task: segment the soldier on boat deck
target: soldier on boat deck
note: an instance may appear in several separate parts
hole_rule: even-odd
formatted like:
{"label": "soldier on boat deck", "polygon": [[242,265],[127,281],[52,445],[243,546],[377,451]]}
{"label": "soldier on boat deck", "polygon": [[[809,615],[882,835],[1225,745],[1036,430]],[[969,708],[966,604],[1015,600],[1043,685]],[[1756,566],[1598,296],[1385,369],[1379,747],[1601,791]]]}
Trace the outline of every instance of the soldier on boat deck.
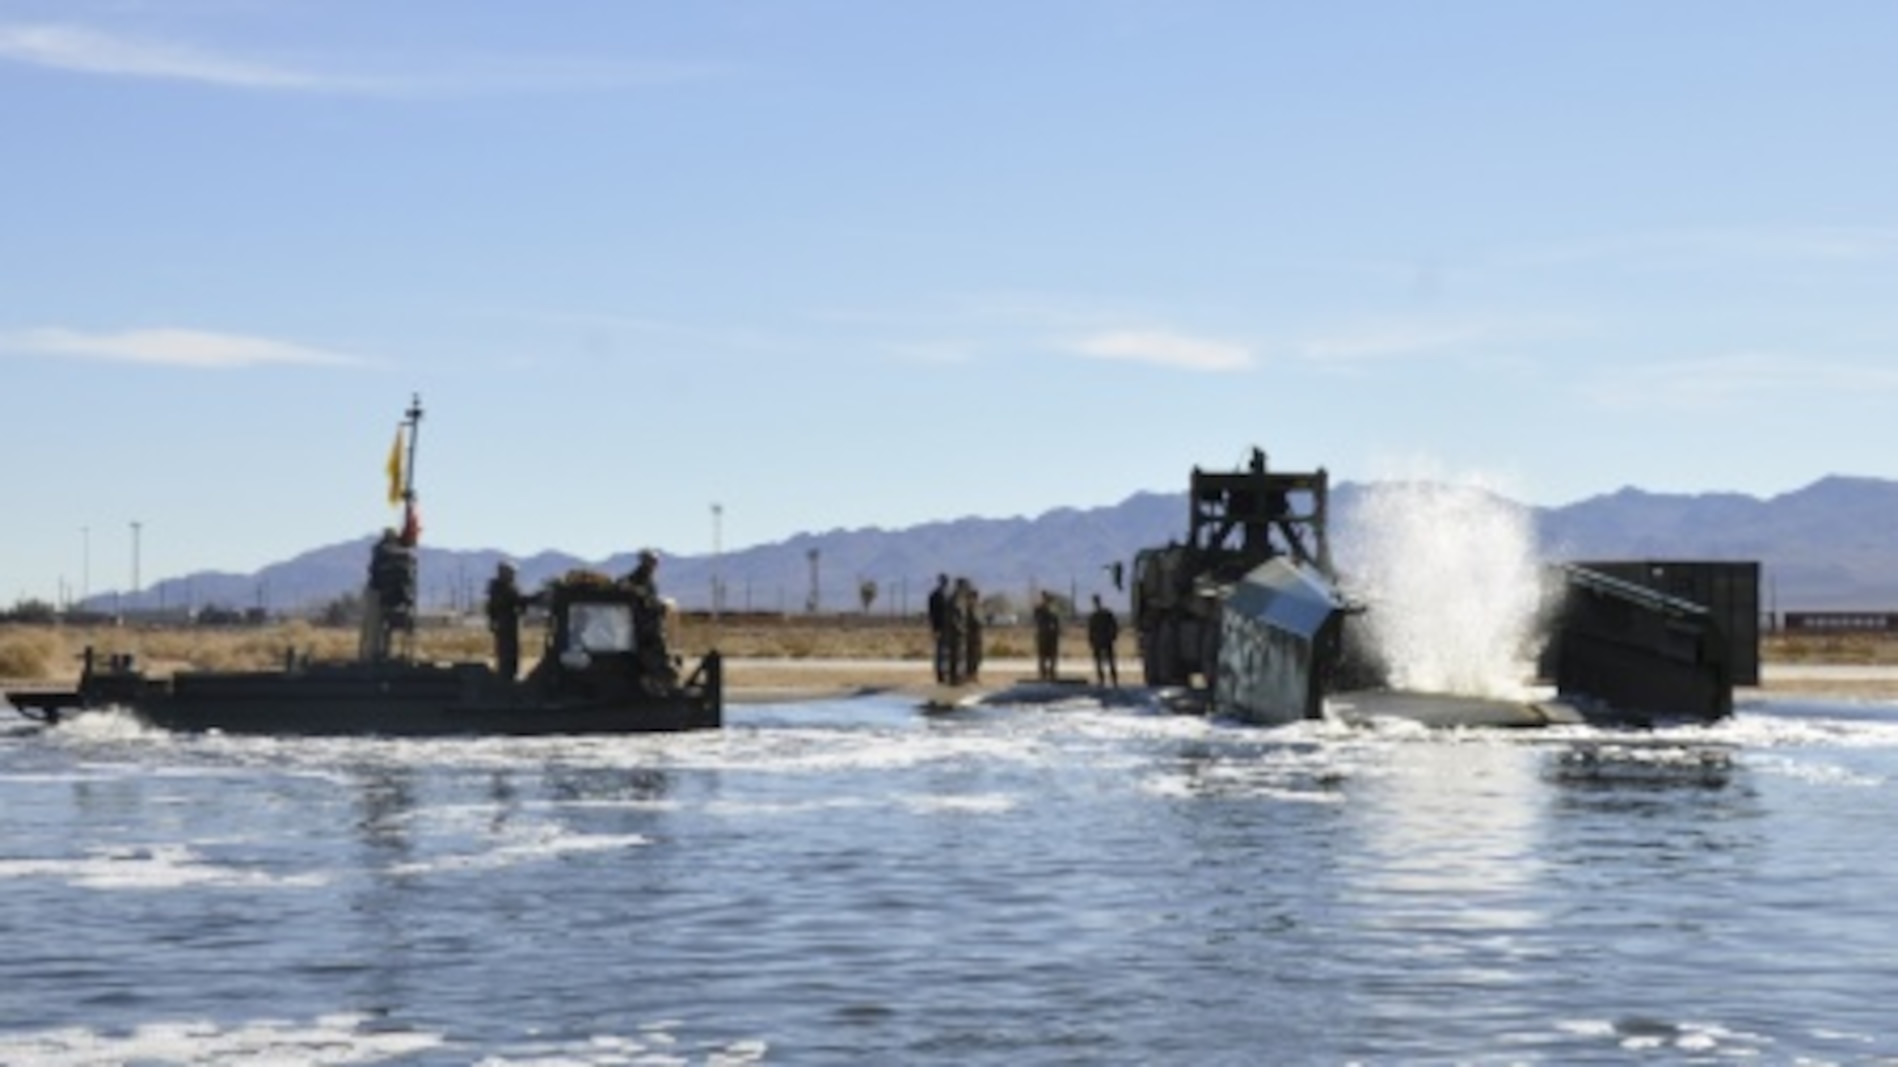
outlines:
{"label": "soldier on boat deck", "polygon": [[625,584],[642,600],[658,601],[659,597],[656,578],[656,571],[659,561],[657,553],[649,549],[639,551],[637,566],[624,580]]}
{"label": "soldier on boat deck", "polygon": [[677,674],[666,647],[665,636],[665,621],[667,606],[658,591],[656,575],[659,558],[656,552],[648,549],[640,551],[636,567],[623,581],[634,594],[634,635],[637,654],[647,684],[662,688],[676,683]]}
{"label": "soldier on boat deck", "polygon": [[516,568],[511,562],[501,561],[487,587],[486,613],[489,627],[494,636],[495,655],[498,674],[509,680],[515,680],[519,670],[519,621],[522,614],[538,598],[523,594],[516,583]]}
{"label": "soldier on boat deck", "polygon": [[367,591],[364,600],[364,622],[361,653],[364,659],[381,661],[394,656],[394,637],[398,632],[407,637],[412,647],[415,618],[417,580],[415,551],[394,528],[386,528],[372,550]]}

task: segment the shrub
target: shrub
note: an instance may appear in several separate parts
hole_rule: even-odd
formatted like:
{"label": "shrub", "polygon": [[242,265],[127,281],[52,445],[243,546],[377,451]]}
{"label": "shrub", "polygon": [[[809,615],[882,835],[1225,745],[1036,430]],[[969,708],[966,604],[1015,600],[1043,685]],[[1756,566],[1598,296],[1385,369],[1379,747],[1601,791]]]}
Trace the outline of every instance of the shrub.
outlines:
{"label": "shrub", "polygon": [[39,680],[52,676],[57,662],[64,653],[64,645],[51,631],[42,629],[0,630],[0,677],[20,679]]}

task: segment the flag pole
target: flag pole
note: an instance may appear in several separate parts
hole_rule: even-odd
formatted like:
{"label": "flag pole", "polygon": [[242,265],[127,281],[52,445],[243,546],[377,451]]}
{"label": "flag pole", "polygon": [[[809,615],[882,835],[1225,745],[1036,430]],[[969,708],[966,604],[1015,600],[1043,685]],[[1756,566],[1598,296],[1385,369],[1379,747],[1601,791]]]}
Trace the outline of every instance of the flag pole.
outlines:
{"label": "flag pole", "polygon": [[419,426],[423,413],[418,393],[412,395],[411,404],[405,414],[405,423],[408,427],[407,442],[408,453],[402,495],[404,502],[404,521],[403,530],[404,540],[412,545],[420,538],[415,517],[416,492],[414,475]]}

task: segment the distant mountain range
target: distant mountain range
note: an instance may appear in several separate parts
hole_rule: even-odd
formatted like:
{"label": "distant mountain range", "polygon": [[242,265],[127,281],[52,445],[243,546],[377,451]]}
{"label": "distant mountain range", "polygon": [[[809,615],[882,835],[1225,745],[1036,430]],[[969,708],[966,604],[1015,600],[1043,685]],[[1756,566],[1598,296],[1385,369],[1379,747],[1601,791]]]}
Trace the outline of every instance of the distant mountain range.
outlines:
{"label": "distant mountain range", "polygon": [[[1115,561],[1130,563],[1136,550],[1184,536],[1188,513],[1186,494],[1146,492],[1105,508],[1052,510],[1033,518],[966,518],[888,530],[869,528],[800,534],[785,541],[711,555],[668,555],[661,567],[661,588],[689,610],[711,607],[713,573],[722,578],[726,611],[802,612],[809,608],[814,587],[818,611],[859,611],[864,582],[876,582],[875,613],[919,613],[935,574],[967,575],[985,592],[1004,592],[1025,601],[1033,589],[1048,588],[1083,600],[1096,591],[1112,604],[1125,605],[1104,569]],[[1654,494],[1631,488],[1554,509],[1525,508],[1543,559],[1753,560],[1763,564],[1762,605],[1768,610],[1898,610],[1898,481],[1829,476],[1799,490],[1767,499],[1735,494]],[[93,596],[87,606],[106,611],[216,607],[292,612],[309,610],[362,588],[373,535],[316,549],[248,574],[203,572],[158,582],[131,600],[110,592]],[[491,549],[455,550],[423,545],[419,562],[424,606],[434,610],[478,610],[484,584],[502,558],[513,558],[528,588],[576,567],[620,575],[633,568],[632,552],[592,561],[551,550],[524,559]],[[1343,483],[1332,490],[1334,543],[1348,542],[1372,487]]]}

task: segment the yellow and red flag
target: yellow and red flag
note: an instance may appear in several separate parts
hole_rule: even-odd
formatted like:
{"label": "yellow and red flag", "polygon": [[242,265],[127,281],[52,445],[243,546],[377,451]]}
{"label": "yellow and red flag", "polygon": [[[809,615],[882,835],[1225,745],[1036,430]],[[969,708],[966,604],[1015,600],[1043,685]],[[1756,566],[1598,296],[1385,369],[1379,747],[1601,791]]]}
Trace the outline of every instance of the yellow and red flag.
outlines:
{"label": "yellow and red flag", "polygon": [[403,429],[399,426],[385,466],[388,478],[388,503],[392,506],[401,502],[404,496],[403,473]]}

